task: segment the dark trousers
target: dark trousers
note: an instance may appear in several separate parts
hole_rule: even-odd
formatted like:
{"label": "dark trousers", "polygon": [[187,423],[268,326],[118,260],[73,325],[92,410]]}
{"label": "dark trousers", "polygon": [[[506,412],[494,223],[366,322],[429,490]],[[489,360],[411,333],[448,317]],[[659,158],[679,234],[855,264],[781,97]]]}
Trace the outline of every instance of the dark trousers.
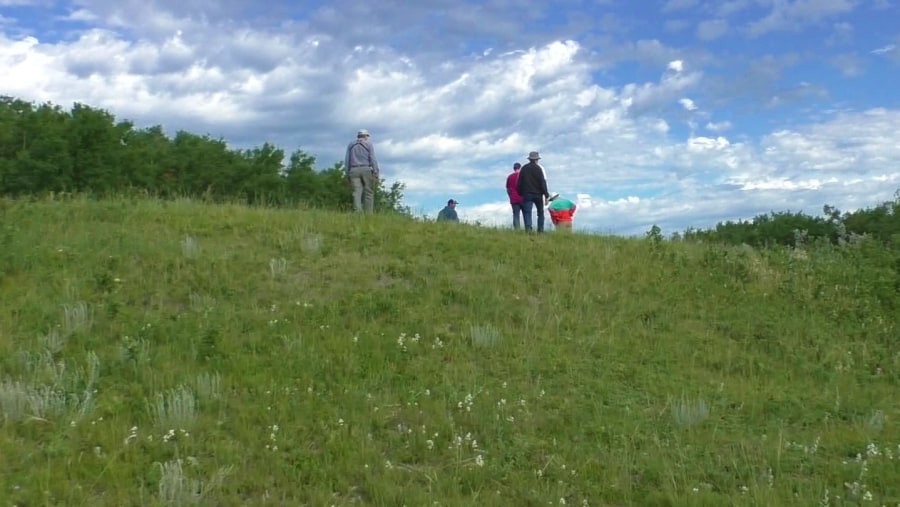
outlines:
{"label": "dark trousers", "polygon": [[523,198],[523,204],[522,202],[524,224],[525,230],[529,231],[533,230],[532,223],[532,208],[535,208],[537,213],[537,232],[543,232],[545,219],[544,212],[544,196],[539,194],[526,194]]}
{"label": "dark trousers", "polygon": [[520,218],[523,214],[523,207],[522,203],[511,203],[512,210],[513,216],[513,225],[514,229],[520,229]]}

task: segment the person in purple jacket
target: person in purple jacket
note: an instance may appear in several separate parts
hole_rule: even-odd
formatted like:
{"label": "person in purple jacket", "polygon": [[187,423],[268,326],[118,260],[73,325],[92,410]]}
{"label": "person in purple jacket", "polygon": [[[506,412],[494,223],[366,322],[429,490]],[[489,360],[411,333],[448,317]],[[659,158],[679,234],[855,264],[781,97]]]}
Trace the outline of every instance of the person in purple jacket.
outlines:
{"label": "person in purple jacket", "polygon": [[517,161],[513,166],[513,172],[508,175],[506,181],[506,188],[513,215],[513,225],[514,229],[520,229],[520,218],[523,214],[522,204],[523,200],[522,196],[518,193],[517,186],[521,164]]}

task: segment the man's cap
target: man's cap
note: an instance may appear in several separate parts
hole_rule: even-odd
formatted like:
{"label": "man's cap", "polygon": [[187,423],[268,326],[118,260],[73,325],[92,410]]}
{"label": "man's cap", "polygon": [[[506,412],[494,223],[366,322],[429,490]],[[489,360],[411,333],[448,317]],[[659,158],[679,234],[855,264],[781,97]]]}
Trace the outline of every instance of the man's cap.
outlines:
{"label": "man's cap", "polygon": [[530,160],[537,160],[541,158],[538,152],[537,151],[533,151],[529,153],[528,158]]}
{"label": "man's cap", "polygon": [[364,136],[368,136],[370,135],[367,129],[362,129],[358,131],[357,136],[360,137]]}
{"label": "man's cap", "polygon": [[455,199],[452,199],[448,200],[448,205],[453,204],[459,204],[459,202],[454,200]]}

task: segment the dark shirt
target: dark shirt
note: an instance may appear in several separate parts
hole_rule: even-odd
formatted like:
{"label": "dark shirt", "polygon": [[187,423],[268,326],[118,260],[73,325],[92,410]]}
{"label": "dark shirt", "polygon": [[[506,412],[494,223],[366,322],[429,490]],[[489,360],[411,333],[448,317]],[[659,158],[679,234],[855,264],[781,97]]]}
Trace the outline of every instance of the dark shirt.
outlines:
{"label": "dark shirt", "polygon": [[437,217],[437,221],[459,221],[457,211],[453,208],[448,205],[443,208],[439,213]]}
{"label": "dark shirt", "polygon": [[524,196],[531,194],[543,195],[545,198],[549,198],[549,193],[547,187],[547,183],[543,168],[537,163],[533,161],[524,165],[520,170],[517,184],[517,188],[519,195]]}

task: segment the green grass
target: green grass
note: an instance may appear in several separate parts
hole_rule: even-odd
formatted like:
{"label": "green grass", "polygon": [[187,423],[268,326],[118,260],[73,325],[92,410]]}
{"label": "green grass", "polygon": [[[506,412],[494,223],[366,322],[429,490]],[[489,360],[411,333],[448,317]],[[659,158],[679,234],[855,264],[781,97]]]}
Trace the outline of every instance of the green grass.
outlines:
{"label": "green grass", "polygon": [[515,231],[308,211],[124,199],[0,201],[0,498],[4,505],[383,505],[387,506],[558,505],[899,505],[900,496],[900,356],[895,291],[862,249],[759,250],[598,236],[560,235],[527,236]]}

